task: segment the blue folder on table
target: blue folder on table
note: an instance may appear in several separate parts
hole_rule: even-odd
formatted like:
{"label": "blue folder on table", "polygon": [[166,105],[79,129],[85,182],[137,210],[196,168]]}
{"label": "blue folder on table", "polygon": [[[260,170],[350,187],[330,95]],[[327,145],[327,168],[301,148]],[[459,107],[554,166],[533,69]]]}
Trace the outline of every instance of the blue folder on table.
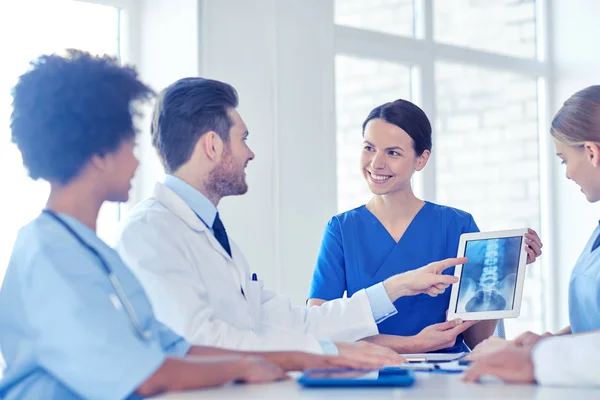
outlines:
{"label": "blue folder on table", "polygon": [[374,387],[396,387],[409,386],[413,384],[415,380],[411,371],[405,369],[394,367],[389,367],[377,370],[351,369],[339,369],[327,370],[315,369],[306,371],[298,380],[299,384],[306,387]]}

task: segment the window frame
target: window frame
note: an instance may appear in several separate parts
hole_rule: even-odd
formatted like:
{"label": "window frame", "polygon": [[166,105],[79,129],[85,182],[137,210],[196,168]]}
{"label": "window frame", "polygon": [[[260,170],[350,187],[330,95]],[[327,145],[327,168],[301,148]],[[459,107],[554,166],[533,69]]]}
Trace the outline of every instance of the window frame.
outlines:
{"label": "window frame", "polygon": [[[94,4],[117,8],[119,12],[119,29],[118,36],[119,40],[117,56],[121,64],[138,65],[141,59],[139,51],[141,38],[140,35],[140,2],[135,0],[73,0],[78,2]],[[120,221],[124,213],[127,209],[128,205],[123,203],[104,203],[111,208],[102,208],[99,215],[99,221],[116,226]],[[131,197],[136,198],[132,188]]]}
{"label": "window frame", "polygon": [[138,64],[140,57],[138,51],[140,39],[139,36],[139,15],[140,6],[138,1],[134,0],[73,0],[78,2],[109,6],[119,9],[120,13],[119,17],[120,21],[119,32],[119,52],[118,57],[123,64]]}
{"label": "window frame", "polygon": [[[375,60],[383,60],[412,66],[414,84],[411,85],[411,98],[423,108],[431,121],[436,121],[435,63],[439,61],[456,63],[528,75],[538,79],[538,118],[540,198],[540,235],[545,242],[543,263],[545,272],[542,276],[542,287],[544,303],[543,324],[546,329],[561,329],[557,324],[560,318],[559,299],[554,294],[559,292],[558,269],[552,253],[552,246],[556,232],[551,215],[555,214],[555,204],[551,195],[555,190],[556,168],[553,167],[554,159],[552,142],[548,132],[553,101],[553,69],[551,61],[551,0],[536,0],[536,33],[537,45],[535,58],[524,58],[436,42],[434,40],[434,0],[414,0],[414,37],[407,37],[335,24],[332,19],[334,27],[334,57],[339,54]],[[436,202],[436,178],[435,157],[433,156],[415,182],[426,199]],[[434,144],[436,140],[435,130],[432,135]],[[333,9],[335,0],[330,0]]]}
{"label": "window frame", "polygon": [[[134,51],[139,47],[136,44],[139,39],[138,19],[139,17],[139,3],[135,0],[71,0],[71,1],[98,5],[103,6],[112,7],[118,10],[118,41],[117,56],[123,64],[135,64],[139,58],[139,54]],[[99,216],[99,234],[102,233],[101,225],[106,224],[109,228],[104,232],[112,235],[116,233],[112,227],[116,225],[120,220],[122,208],[120,204],[116,204],[108,208],[103,208]],[[0,283],[3,279],[4,275],[4,267],[0,271]]]}

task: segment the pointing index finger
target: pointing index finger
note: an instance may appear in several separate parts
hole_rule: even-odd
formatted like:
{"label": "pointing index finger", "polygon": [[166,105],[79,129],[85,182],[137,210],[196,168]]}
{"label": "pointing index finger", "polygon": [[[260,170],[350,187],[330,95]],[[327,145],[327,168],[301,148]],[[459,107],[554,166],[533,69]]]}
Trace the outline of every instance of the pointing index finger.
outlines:
{"label": "pointing index finger", "polygon": [[464,264],[469,260],[465,257],[460,257],[458,258],[451,258],[440,261],[434,264],[434,272],[439,274],[443,272],[445,270],[451,267],[462,264]]}

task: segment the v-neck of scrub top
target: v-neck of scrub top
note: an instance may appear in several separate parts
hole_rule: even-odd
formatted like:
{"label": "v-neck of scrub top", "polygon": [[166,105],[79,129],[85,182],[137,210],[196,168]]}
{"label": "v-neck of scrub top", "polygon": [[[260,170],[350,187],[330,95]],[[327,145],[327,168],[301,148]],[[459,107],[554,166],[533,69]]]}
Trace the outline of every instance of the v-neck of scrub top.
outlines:
{"label": "v-neck of scrub top", "polygon": [[393,243],[396,246],[400,245],[402,240],[406,235],[414,224],[418,223],[419,218],[421,214],[427,212],[423,210],[431,204],[429,202],[425,201],[421,208],[417,212],[407,226],[401,237],[396,241],[392,234],[390,232],[372,211],[368,209],[366,205],[363,205],[361,208],[377,222],[382,230],[389,236],[389,238]]}
{"label": "v-neck of scrub top", "polygon": [[378,273],[382,270],[387,270],[389,266],[397,261],[397,257],[414,250],[415,243],[414,238],[422,235],[422,224],[426,222],[428,212],[433,204],[426,202],[415,215],[397,242],[379,219],[364,205],[357,209],[359,215],[365,219],[365,226],[367,235],[378,238],[377,243],[371,248],[376,251],[369,258],[372,260],[371,267],[365,272],[373,278],[378,277]]}

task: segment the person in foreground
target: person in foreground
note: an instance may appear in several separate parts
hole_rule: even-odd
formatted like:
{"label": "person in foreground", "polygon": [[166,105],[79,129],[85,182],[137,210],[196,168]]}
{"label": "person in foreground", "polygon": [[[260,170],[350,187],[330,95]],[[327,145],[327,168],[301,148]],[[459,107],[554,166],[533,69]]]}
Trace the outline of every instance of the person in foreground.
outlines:
{"label": "person in foreground", "polygon": [[600,386],[600,377],[597,366],[598,357],[596,353],[600,346],[600,330],[589,333],[550,337],[541,339],[535,344],[505,346],[502,350],[488,354],[476,359],[472,367],[466,371],[463,380],[467,382],[477,382],[482,376],[491,375],[510,383],[537,383],[542,385],[559,386]]}
{"label": "person in foreground", "polygon": [[[408,101],[399,99],[378,106],[369,113],[362,126],[363,144],[360,169],[373,196],[367,204],[333,217],[326,226],[310,288],[308,306],[321,305],[340,297],[346,292],[350,296],[366,287],[399,273],[410,271],[430,262],[456,255],[461,234],[480,231],[469,213],[454,208],[425,201],[416,197],[412,188],[411,179],[414,173],[425,168],[432,151],[432,128],[427,116],[419,107]],[[450,290],[436,297],[420,296],[399,298],[395,303],[398,313],[379,324],[379,335],[367,339],[372,342],[390,347],[400,353],[418,353],[435,351],[450,352],[467,351],[494,333],[496,320],[463,322],[445,321],[450,299]],[[541,254],[542,244],[536,232],[530,229],[526,236],[527,263],[533,263]],[[453,268],[443,272],[452,275]]]}
{"label": "person in foreground", "polygon": [[134,69],[119,66],[116,59],[70,50],[66,56],[46,55],[32,62],[31,69],[21,76],[13,91],[13,110],[11,118],[12,141],[17,144],[30,177],[50,182],[50,193],[46,208],[37,218],[20,230],[0,292],[0,344],[6,364],[3,378],[0,382],[0,399],[119,399],[153,395],[160,392],[207,387],[231,381],[264,382],[286,378],[285,371],[315,367],[366,367],[367,363],[297,352],[245,353],[191,345],[155,318],[149,301],[140,284],[115,252],[97,237],[95,231],[99,209],[105,201],[126,201],[138,162],[134,155],[135,129],[132,121],[133,105],[152,96],[152,90],[138,80]]}
{"label": "person in foreground", "polygon": [[254,156],[247,143],[249,131],[237,110],[238,97],[234,88],[223,82],[200,78],[186,78],[173,83],[161,93],[154,109],[152,140],[167,174],[164,182],[156,184],[153,196],[137,205],[125,219],[116,248],[144,286],[159,319],[192,343],[244,350],[303,350],[315,353],[339,354],[349,358],[377,363],[399,363],[399,356],[390,349],[365,342],[352,342],[378,333],[377,323],[396,313],[392,302],[401,297],[424,293],[434,296],[444,291],[457,278],[441,274],[444,270],[465,260],[451,259],[434,263],[407,273],[388,277],[349,298],[329,302],[322,307],[293,307],[287,297],[265,290],[261,281],[252,276],[244,255],[227,234],[216,207],[223,197],[244,194],[248,189],[244,169]]}
{"label": "person in foreground", "polygon": [[[542,335],[526,332],[513,341],[505,341],[497,339],[486,341],[476,348],[471,357],[476,362],[464,378],[469,381],[475,381],[483,374],[491,374],[510,382],[536,382],[544,384],[600,385],[600,377],[597,366],[597,351],[600,347],[600,245],[600,225],[592,234],[573,270],[569,287],[569,313],[570,325],[555,334],[546,333]],[[551,130],[557,155],[566,166],[566,177],[578,184],[589,202],[598,202],[600,198],[600,86],[596,85],[579,91],[566,101],[552,121]]]}

